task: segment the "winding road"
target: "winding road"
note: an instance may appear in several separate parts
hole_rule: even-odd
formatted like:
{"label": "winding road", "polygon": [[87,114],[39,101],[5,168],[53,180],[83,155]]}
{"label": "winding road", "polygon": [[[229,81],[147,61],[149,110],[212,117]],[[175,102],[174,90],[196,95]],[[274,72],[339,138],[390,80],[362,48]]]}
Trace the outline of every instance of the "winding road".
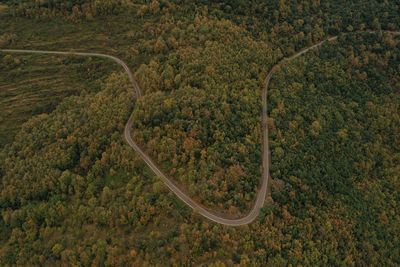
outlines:
{"label": "winding road", "polygon": [[[252,222],[257,218],[264,203],[267,193],[269,175],[269,161],[270,155],[268,139],[267,114],[267,93],[270,81],[273,74],[281,65],[298,57],[310,50],[320,47],[322,44],[336,40],[338,36],[334,36],[326,39],[314,45],[304,49],[289,57],[283,59],[271,68],[264,81],[264,85],[262,93],[262,171],[261,184],[259,189],[253,206],[246,216],[241,218],[233,219],[226,218],[206,208],[192,199],[175,184],[172,179],[168,178],[152,160],[138,145],[131,137],[131,130],[133,122],[133,111],[125,125],[124,136],[127,142],[140,156],[150,168],[167,186],[175,195],[191,208],[206,218],[217,223],[229,226],[237,226],[246,225]],[[128,76],[136,95],[137,100],[142,95],[140,87],[126,63],[120,59],[111,55],[96,53],[74,52],[51,51],[31,50],[5,49],[0,49],[0,52],[9,53],[47,54],[71,56],[85,56],[106,58],[112,60],[122,66]],[[388,31],[383,32],[394,35],[400,35],[400,32]],[[364,31],[370,33],[373,31]]]}

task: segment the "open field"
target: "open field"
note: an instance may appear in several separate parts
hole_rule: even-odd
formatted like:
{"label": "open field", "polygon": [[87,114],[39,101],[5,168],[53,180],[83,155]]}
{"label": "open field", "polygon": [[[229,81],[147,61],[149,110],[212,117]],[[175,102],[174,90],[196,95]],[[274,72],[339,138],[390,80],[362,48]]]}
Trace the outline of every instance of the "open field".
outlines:
{"label": "open field", "polygon": [[103,77],[112,71],[112,67],[108,61],[105,65],[104,60],[73,57],[63,57],[57,56],[39,57],[35,55],[20,55],[0,53],[0,69],[2,73],[0,77],[0,112],[2,115],[0,121],[0,146],[3,146],[11,141],[23,123],[33,116],[42,113],[50,113],[66,96],[94,93],[99,90]]}

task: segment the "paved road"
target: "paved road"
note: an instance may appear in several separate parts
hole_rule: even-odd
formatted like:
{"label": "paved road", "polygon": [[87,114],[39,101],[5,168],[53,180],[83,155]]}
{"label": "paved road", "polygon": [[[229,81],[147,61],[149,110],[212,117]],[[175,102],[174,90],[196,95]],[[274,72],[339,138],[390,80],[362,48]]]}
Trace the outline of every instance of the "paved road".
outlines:
{"label": "paved road", "polygon": [[[337,40],[337,35],[324,40],[314,45],[300,51],[292,56],[283,59],[271,68],[264,81],[265,85],[262,94],[262,171],[261,184],[253,206],[247,215],[241,218],[235,219],[229,219],[217,214],[212,211],[207,209],[192,199],[175,184],[171,179],[166,176],[152,160],[138,145],[131,137],[131,132],[133,121],[133,112],[125,125],[124,136],[129,145],[136,151],[151,169],[168,187],[180,199],[187,205],[203,216],[217,223],[230,226],[238,226],[248,224],[252,222],[258,217],[260,210],[263,206],[267,193],[269,175],[269,161],[270,155],[268,139],[267,114],[267,92],[271,77],[278,67],[285,63],[294,59],[311,50],[320,47],[323,43]],[[122,66],[127,74],[138,99],[141,97],[141,90],[129,68],[122,60],[110,55],[95,53],[69,52],[49,51],[27,50],[4,49],[0,49],[1,52],[10,53],[18,53],[67,55],[85,56],[98,57],[110,59]],[[385,33],[396,35],[400,35],[400,32],[385,31]]]}

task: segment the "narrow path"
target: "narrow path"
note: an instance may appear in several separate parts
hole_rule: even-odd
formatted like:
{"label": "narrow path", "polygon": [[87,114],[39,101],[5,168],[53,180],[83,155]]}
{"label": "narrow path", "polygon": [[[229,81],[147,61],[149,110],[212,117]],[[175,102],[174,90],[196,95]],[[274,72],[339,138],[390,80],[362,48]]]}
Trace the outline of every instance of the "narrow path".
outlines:
{"label": "narrow path", "polygon": [[[217,223],[230,226],[235,226],[246,225],[252,222],[258,217],[260,210],[263,206],[267,193],[268,180],[270,176],[269,171],[269,161],[270,155],[268,139],[267,114],[267,93],[271,78],[273,74],[278,68],[281,65],[294,59],[311,50],[319,47],[324,43],[336,40],[338,36],[334,36],[326,39],[314,45],[304,49],[293,55],[283,59],[271,68],[264,81],[265,85],[262,94],[262,170],[261,185],[256,197],[255,203],[247,215],[241,218],[235,219],[231,219],[225,218],[219,215],[197,203],[179,188],[171,179],[167,177],[151,159],[138,145],[131,137],[130,133],[133,122],[133,111],[125,125],[124,136],[129,145],[135,150],[150,168],[168,187],[180,199],[187,205],[203,216]],[[8,53],[50,54],[59,55],[68,55],[98,57],[110,59],[122,66],[128,76],[136,95],[137,100],[142,94],[140,88],[129,68],[122,60],[113,56],[99,53],[69,52],[51,51],[28,50],[6,49],[0,49],[1,52]],[[390,31],[383,32],[394,35],[400,35],[400,32]],[[365,31],[369,33],[375,33],[372,31]]]}

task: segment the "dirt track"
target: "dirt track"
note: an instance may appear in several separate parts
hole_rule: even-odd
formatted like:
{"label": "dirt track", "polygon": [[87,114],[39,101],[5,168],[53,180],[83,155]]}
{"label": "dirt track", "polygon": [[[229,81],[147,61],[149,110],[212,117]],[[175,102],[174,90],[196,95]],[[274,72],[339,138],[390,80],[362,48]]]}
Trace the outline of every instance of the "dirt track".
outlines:
{"label": "dirt track", "polygon": [[[265,83],[262,94],[262,170],[261,185],[258,192],[253,206],[246,216],[236,219],[230,219],[217,214],[207,209],[192,199],[175,184],[172,179],[168,178],[143,150],[132,139],[130,134],[133,121],[133,112],[125,125],[124,136],[127,142],[141,157],[150,168],[168,187],[179,198],[191,208],[203,216],[217,223],[230,226],[237,226],[249,224],[257,218],[266,198],[269,175],[269,158],[270,156],[268,138],[267,115],[267,93],[271,77],[275,71],[279,66],[300,56],[310,50],[318,48],[324,43],[336,40],[338,36],[334,36],[326,39],[314,45],[300,51],[292,56],[283,59],[270,69],[265,79]],[[110,59],[122,66],[127,74],[134,90],[137,98],[141,97],[141,90],[138,84],[126,63],[119,59],[113,56],[104,54],[96,53],[70,52],[52,51],[25,50],[9,49],[0,49],[1,52],[8,53],[24,53],[66,55],[100,57]],[[385,33],[396,35],[400,35],[400,32],[385,31]]]}

